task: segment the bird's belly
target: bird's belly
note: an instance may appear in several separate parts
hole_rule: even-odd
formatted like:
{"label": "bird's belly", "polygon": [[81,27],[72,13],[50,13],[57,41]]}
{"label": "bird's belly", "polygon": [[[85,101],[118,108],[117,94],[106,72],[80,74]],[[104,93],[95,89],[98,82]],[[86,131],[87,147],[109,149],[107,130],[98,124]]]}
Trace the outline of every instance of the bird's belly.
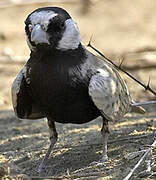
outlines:
{"label": "bird's belly", "polygon": [[71,75],[67,69],[61,66],[54,68],[48,64],[46,67],[46,65],[42,66],[37,63],[31,66],[30,83],[31,95],[36,103],[40,108],[44,114],[53,118],[55,122],[66,123],[75,123],[79,124],[91,121],[100,115],[99,111],[94,104],[89,96],[88,92],[89,80],[90,78],[87,76],[82,77],[82,74],[77,72],[77,73]]}
{"label": "bird's belly", "polygon": [[83,100],[81,101],[76,101],[69,104],[68,102],[60,103],[57,108],[56,106],[52,106],[50,109],[50,116],[54,118],[56,122],[65,123],[74,123],[79,124],[88,122],[98,117],[100,114],[97,108],[91,103],[89,101],[87,102]]}
{"label": "bird's belly", "polygon": [[90,98],[88,94],[88,91],[82,89],[76,88],[78,89],[69,88],[61,86],[53,86],[49,87],[49,85],[46,89],[41,87],[35,88],[33,97],[34,97],[36,102],[38,105],[42,110],[45,115],[46,113],[48,117],[49,116],[54,119],[54,121],[62,123],[74,123],[79,124],[88,122],[94,119],[99,116],[100,116],[100,113]]}

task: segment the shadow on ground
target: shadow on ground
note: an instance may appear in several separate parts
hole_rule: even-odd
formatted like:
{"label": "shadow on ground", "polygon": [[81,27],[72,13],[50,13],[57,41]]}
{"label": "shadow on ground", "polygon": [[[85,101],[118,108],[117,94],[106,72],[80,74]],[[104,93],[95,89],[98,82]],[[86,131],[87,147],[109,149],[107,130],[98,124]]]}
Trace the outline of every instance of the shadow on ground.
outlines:
{"label": "shadow on ground", "polygon": [[[154,141],[156,122],[155,116],[140,116],[133,114],[134,115],[129,114],[123,121],[110,122],[110,126],[111,132],[109,138],[108,149],[109,161],[104,164],[98,165],[91,163],[99,160],[101,156],[102,144],[100,131],[102,120],[99,118],[89,123],[80,125],[68,124],[62,124],[56,123],[57,130],[59,135],[58,141],[47,163],[45,171],[40,176],[57,176],[66,175],[67,171],[71,174],[81,174],[86,173],[90,174],[95,173],[104,173],[103,177],[110,179],[121,179],[128,174],[130,169],[137,161],[138,157],[129,161],[127,161],[124,157],[127,153],[137,151],[141,149],[144,149]],[[47,125],[45,119],[37,120],[20,120],[15,117],[13,111],[0,111],[0,156],[2,164],[7,164],[10,168],[12,176],[23,173],[31,177],[34,176],[38,176],[37,168],[43,157],[49,145],[49,137]],[[135,172],[134,178],[138,177],[138,172],[145,168],[144,165]]]}

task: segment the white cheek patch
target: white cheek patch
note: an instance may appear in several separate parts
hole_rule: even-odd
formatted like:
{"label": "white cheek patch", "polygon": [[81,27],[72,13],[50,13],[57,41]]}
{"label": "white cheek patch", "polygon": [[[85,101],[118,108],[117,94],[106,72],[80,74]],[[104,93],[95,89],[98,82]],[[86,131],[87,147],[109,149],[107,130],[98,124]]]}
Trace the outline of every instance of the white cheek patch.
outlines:
{"label": "white cheek patch", "polygon": [[57,49],[67,50],[68,49],[74,49],[78,48],[79,45],[81,40],[80,37],[79,29],[78,28],[75,22],[71,19],[67,19],[65,22],[65,24],[66,28],[64,34],[63,32],[62,38],[59,42]]}
{"label": "white cheek patch", "polygon": [[49,22],[49,20],[58,15],[58,14],[52,11],[41,11],[39,12],[35,12],[31,15],[30,16],[30,20],[33,27],[34,25],[38,24],[42,25],[46,32]]}

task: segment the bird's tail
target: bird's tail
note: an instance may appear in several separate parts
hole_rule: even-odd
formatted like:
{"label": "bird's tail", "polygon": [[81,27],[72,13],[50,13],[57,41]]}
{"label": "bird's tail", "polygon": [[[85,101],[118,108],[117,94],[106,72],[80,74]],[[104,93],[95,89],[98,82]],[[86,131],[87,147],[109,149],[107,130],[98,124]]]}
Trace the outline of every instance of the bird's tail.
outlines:
{"label": "bird's tail", "polygon": [[131,107],[132,105],[132,109],[131,112],[133,112],[141,114],[145,114],[146,112],[150,113],[148,112],[156,112],[156,101],[145,101],[147,102],[143,102],[135,103],[137,102],[132,102]]}
{"label": "bird's tail", "polygon": [[139,106],[132,106],[131,112],[142,114],[145,114],[146,112],[146,111],[143,107]]}

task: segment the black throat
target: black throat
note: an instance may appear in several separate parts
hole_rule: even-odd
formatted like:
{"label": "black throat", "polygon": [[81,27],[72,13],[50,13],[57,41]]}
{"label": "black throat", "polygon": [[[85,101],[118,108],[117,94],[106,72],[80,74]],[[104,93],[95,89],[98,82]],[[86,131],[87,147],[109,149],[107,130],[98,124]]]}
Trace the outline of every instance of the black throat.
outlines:
{"label": "black throat", "polygon": [[79,48],[66,50],[54,49],[48,46],[43,45],[37,46],[39,47],[35,50],[37,51],[32,51],[30,55],[31,59],[37,63],[36,61],[44,61],[42,62],[47,63],[54,64],[54,66],[58,66],[59,65],[67,67],[65,68],[75,66],[80,64],[84,62],[86,58],[86,55],[85,50],[80,43],[78,47]]}
{"label": "black throat", "polygon": [[96,118],[100,114],[96,107],[95,107],[88,94],[88,88],[90,80],[95,71],[88,65],[86,65],[87,57],[85,50],[80,43],[78,49],[64,51],[58,50],[50,50],[46,49],[30,53],[32,54],[27,64],[27,76],[30,80],[29,88],[30,90],[30,94],[36,104],[40,107],[44,114],[50,116],[58,122],[75,123],[84,123]]}

